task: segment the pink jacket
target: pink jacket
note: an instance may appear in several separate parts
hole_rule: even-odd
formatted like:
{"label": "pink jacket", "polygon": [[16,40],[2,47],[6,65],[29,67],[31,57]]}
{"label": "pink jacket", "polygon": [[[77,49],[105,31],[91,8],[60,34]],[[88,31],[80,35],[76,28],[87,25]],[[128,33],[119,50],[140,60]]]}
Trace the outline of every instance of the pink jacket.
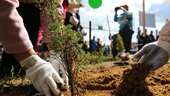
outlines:
{"label": "pink jacket", "polygon": [[0,0],[0,41],[3,45],[5,49],[8,53],[13,53],[11,54],[17,53],[24,52],[33,47],[30,40],[26,30],[24,26],[22,18],[21,18],[16,9],[19,5],[19,1],[17,0]]}

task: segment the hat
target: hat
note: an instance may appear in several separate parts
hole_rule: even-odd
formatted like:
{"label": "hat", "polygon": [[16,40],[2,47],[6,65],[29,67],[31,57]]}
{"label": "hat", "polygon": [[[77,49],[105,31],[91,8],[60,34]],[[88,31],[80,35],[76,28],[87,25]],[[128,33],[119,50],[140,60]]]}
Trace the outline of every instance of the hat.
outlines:
{"label": "hat", "polygon": [[128,5],[123,5],[120,7],[126,10],[130,10],[129,9]]}

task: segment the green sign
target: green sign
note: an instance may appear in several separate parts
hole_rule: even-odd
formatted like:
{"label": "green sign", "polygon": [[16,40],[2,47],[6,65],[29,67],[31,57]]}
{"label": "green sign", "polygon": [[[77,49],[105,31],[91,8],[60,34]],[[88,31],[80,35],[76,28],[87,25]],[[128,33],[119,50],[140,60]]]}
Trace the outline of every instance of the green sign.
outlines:
{"label": "green sign", "polygon": [[102,4],[102,0],[90,0],[88,1],[90,6],[90,7],[95,9],[100,7]]}

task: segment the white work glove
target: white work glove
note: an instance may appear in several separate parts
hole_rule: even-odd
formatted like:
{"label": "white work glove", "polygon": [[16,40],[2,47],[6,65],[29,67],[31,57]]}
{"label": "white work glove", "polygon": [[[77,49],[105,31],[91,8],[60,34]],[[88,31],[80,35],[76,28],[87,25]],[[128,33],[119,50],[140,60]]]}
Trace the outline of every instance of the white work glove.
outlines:
{"label": "white work glove", "polygon": [[150,70],[154,70],[162,66],[168,62],[169,56],[167,48],[165,48],[159,44],[163,43],[161,42],[154,42],[146,45],[133,56],[133,60],[138,61],[143,64],[145,64],[150,67]]}
{"label": "white work glove", "polygon": [[69,82],[67,70],[65,64],[64,64],[59,56],[57,58],[57,55],[53,53],[49,53],[51,54],[49,58],[47,58],[47,61],[50,62],[53,67],[59,74],[62,79],[63,79],[65,86],[63,90],[67,90],[69,87]]}
{"label": "white work glove", "polygon": [[62,78],[60,77],[59,72],[57,72],[50,63],[45,61],[46,60],[41,59],[38,55],[33,55],[20,62],[21,64],[21,65],[26,72],[26,77],[27,77],[32,81],[33,85],[37,90],[38,92],[39,90],[40,94],[47,96],[60,96],[62,90],[67,88],[68,87],[64,82]]}

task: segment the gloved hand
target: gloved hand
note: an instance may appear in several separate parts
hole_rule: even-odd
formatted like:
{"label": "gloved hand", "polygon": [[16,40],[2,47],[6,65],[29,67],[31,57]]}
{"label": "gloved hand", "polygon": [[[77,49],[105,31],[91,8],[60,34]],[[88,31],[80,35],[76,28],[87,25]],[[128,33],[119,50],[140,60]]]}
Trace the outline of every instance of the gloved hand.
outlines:
{"label": "gloved hand", "polygon": [[150,70],[154,70],[160,67],[168,62],[169,57],[168,50],[159,44],[163,43],[159,41],[160,42],[154,42],[146,45],[139,51],[134,55],[132,59],[136,61],[138,61],[142,63],[143,64],[145,64],[149,66],[150,68]]}
{"label": "gloved hand", "polygon": [[61,91],[62,89],[66,89],[66,87],[68,87],[64,82],[60,75],[58,71],[53,68],[53,67],[50,63],[45,61],[38,56],[37,55],[33,55],[20,62],[21,64],[21,65],[26,72],[26,77],[28,77],[32,82],[34,86],[37,90],[38,92],[39,90],[40,94],[47,96],[59,96],[61,95]]}
{"label": "gloved hand", "polygon": [[50,54],[51,54],[49,58],[45,59],[49,62],[50,62],[54,69],[58,72],[60,76],[63,80],[65,85],[64,89],[60,89],[63,90],[67,90],[69,87],[69,82],[68,75],[66,67],[62,61],[61,58],[56,56],[57,55],[51,52]]}

